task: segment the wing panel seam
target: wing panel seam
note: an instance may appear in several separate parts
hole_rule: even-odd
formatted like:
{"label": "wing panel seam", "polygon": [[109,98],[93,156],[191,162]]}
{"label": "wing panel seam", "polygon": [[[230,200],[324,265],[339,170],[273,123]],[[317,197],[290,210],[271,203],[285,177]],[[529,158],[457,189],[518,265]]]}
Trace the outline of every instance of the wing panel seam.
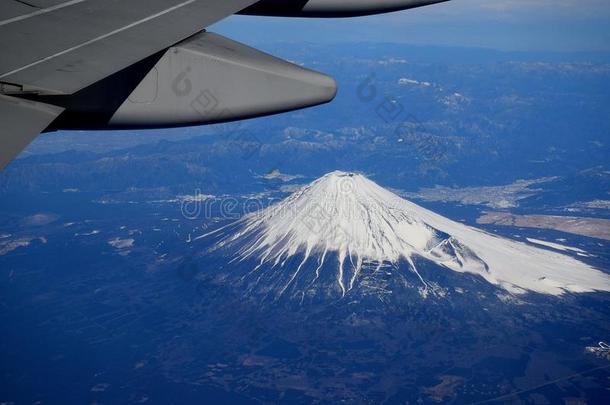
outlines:
{"label": "wing panel seam", "polygon": [[[0,26],[3,26],[12,23],[24,20],[32,17],[48,13],[54,11],[77,4],[87,1],[88,0],[72,0],[64,3],[58,4],[54,6],[42,9],[26,14],[9,19],[0,22]],[[33,7],[35,7],[27,3],[19,1],[21,3]]]}

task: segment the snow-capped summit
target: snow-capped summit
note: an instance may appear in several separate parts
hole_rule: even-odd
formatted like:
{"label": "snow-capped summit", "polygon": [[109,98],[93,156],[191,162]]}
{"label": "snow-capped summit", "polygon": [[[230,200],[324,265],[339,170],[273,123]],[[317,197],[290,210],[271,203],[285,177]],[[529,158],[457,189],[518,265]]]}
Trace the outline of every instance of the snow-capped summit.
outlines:
{"label": "snow-capped summit", "polygon": [[[281,295],[297,281],[310,287],[315,285],[317,281],[331,277],[342,297],[358,287],[362,289],[362,271],[365,267],[369,275],[381,269],[387,274],[400,271],[400,263],[406,263],[409,272],[417,276],[423,288],[428,289],[428,283],[418,270],[418,262],[432,262],[449,271],[479,275],[487,282],[514,293],[536,292],[553,295],[561,295],[568,292],[610,291],[610,276],[572,257],[493,235],[481,230],[452,221],[410,202],[383,188],[360,174],[335,171],[324,176],[299,190],[279,203],[245,217],[230,226],[202,236],[221,235],[217,248],[236,247],[234,262],[255,262],[248,275],[255,275],[258,282],[262,277],[283,281],[270,289],[279,289],[276,294]],[[367,287],[376,288],[367,277]]]}

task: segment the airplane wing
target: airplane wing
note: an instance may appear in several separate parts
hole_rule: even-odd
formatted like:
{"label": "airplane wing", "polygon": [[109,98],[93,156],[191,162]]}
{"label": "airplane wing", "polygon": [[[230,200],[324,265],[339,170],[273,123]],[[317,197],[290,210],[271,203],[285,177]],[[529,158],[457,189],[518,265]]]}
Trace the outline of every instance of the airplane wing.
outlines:
{"label": "airplane wing", "polygon": [[[56,0],[29,0],[25,2],[13,0],[3,0],[0,10],[0,47],[4,56],[0,59],[0,81],[18,84],[27,88],[58,94],[71,94],[180,41],[199,32],[204,28],[256,2],[252,0],[81,0],[64,1]],[[16,6],[20,8],[19,14],[15,15]],[[33,5],[26,7],[24,3]]]}
{"label": "airplane wing", "polygon": [[0,171],[41,131],[63,129],[143,128],[215,123],[288,111],[330,101],[336,94],[336,82],[327,76],[292,64],[204,30],[208,26],[235,13],[266,15],[338,16],[347,8],[346,16],[409,8],[435,3],[442,0],[359,0],[351,2],[332,0],[288,0],[276,1],[262,0],[1,0],[0,8]]}
{"label": "airplane wing", "polygon": [[[0,101],[0,116],[2,124],[0,135],[0,169],[4,167],[23,147],[58,116],[63,108],[35,101],[28,103],[16,99],[12,95],[35,94],[43,97],[50,94],[73,94],[186,38],[199,32],[204,28],[254,3],[253,0],[72,0],[30,0],[26,1],[3,0],[0,6],[0,47],[3,55],[0,59],[0,83],[4,83],[5,94]],[[32,114],[33,120],[26,119]]]}

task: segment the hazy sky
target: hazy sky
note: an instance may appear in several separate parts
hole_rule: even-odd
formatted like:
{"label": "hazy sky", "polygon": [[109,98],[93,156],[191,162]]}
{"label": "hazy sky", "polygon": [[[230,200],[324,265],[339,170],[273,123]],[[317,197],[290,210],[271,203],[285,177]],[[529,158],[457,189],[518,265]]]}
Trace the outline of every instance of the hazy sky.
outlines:
{"label": "hazy sky", "polygon": [[476,46],[507,50],[589,51],[600,50],[610,51],[610,0],[453,0],[447,3],[387,15],[337,20],[268,18],[235,16],[215,26],[212,30],[245,42],[254,43],[274,41],[323,41],[328,42],[365,41],[402,42],[420,44]]}

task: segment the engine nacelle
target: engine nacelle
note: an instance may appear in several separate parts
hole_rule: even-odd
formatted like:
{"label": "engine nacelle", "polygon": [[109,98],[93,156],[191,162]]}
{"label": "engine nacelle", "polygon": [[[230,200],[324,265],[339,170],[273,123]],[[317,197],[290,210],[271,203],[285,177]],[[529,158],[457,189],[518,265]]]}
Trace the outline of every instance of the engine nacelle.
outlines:
{"label": "engine nacelle", "polygon": [[409,9],[444,2],[450,0],[262,0],[244,10],[239,14],[266,16],[305,17],[351,17],[377,14]]}
{"label": "engine nacelle", "polygon": [[328,76],[293,64],[218,35],[210,33],[201,33],[169,49],[165,54],[113,115],[109,122],[110,127],[144,127],[177,126],[231,121],[257,117],[295,110],[328,102],[334,98],[337,90],[335,80]]}

